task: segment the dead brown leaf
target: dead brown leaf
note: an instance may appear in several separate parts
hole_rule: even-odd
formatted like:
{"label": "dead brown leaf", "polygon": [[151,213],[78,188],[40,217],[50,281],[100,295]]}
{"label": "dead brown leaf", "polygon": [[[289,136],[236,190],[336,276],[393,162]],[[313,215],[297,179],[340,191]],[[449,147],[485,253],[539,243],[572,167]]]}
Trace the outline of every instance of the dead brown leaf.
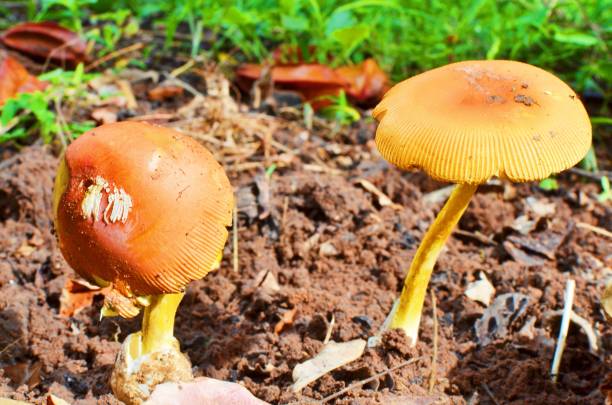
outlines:
{"label": "dead brown leaf", "polygon": [[15,26],[9,29],[0,37],[0,41],[5,45],[18,51],[31,56],[46,60],[50,60],[64,64],[75,65],[88,59],[86,53],[86,43],[75,33],[61,26],[54,22],[26,22]]}
{"label": "dead brown leaf", "polygon": [[295,308],[289,310],[284,313],[283,314],[280,320],[276,324],[274,328],[274,332],[278,335],[282,332],[285,327],[290,326],[293,324],[297,311],[297,307],[293,307]]}
{"label": "dead brown leaf", "polygon": [[8,99],[16,96],[21,93],[33,92],[39,90],[43,90],[48,84],[39,80],[34,76],[32,76],[20,62],[5,53],[0,53],[0,107]]}
{"label": "dead brown leaf", "polygon": [[160,85],[148,91],[147,95],[150,101],[162,101],[172,99],[182,95],[184,92],[184,88],[179,86],[173,85]]}
{"label": "dead brown leaf", "polygon": [[92,305],[95,296],[105,294],[106,289],[91,284],[83,280],[68,279],[62,291],[60,298],[60,316],[69,317],[73,316],[82,310]]}

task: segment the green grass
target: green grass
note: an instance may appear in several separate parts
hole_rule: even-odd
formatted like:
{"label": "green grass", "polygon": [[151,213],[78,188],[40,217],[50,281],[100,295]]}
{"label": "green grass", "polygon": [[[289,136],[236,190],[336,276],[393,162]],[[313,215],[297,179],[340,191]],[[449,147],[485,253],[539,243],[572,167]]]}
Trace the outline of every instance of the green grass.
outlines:
{"label": "green grass", "polygon": [[[549,69],[559,74],[580,92],[596,93],[609,98],[609,89],[612,82],[612,61],[609,57],[610,37],[612,30],[612,8],[609,0],[505,0],[448,0],[416,1],[382,0],[325,1],[321,0],[253,0],[237,1],[185,0],[128,0],[110,1],[74,0],[41,0],[40,3],[30,2],[30,16],[38,20],[55,19],[79,31],[94,16],[106,16],[106,26],[112,26],[117,13],[125,20],[127,11],[140,22],[152,22],[155,31],[162,30],[169,46],[178,31],[189,33],[188,51],[194,56],[204,51],[214,56],[220,52],[234,52],[243,60],[260,61],[268,58],[277,45],[284,44],[300,48],[308,60],[338,64],[361,61],[369,56],[374,56],[396,81],[422,71],[454,61],[470,59],[509,59],[520,60]],[[119,35],[121,30],[104,27],[108,37]]]}

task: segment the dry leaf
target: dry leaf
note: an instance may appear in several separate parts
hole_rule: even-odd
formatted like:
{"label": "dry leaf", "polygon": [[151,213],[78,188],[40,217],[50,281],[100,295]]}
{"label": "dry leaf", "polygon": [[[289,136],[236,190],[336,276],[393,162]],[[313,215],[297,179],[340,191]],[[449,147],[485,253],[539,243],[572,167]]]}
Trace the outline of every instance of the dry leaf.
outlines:
{"label": "dry leaf", "polygon": [[401,205],[393,203],[393,201],[373,184],[367,180],[362,178],[357,180],[357,183],[361,185],[364,189],[375,195],[378,199],[378,203],[383,207],[390,206],[395,209],[402,209]]}
{"label": "dry leaf", "polygon": [[2,60],[0,62],[0,106],[3,105],[6,100],[15,96],[21,93],[33,92],[39,90],[43,90],[47,84],[39,80],[35,77],[29,74],[25,67],[18,61],[5,53],[0,53],[0,57]]}
{"label": "dry leaf", "polygon": [[66,401],[53,395],[54,394],[49,394],[46,399],[46,405],[70,405],[69,402]]}
{"label": "dry leaf", "polygon": [[601,300],[603,308],[608,317],[612,320],[612,280],[610,280],[607,284],[605,289]]}
{"label": "dry leaf", "polygon": [[[299,65],[278,65],[270,68],[272,82],[275,88],[295,91],[301,94],[305,100],[311,102],[314,109],[319,109],[329,105],[332,101],[319,99],[324,96],[337,96],[341,90],[347,86],[347,82],[331,68],[327,66],[319,64],[301,64]],[[259,79],[266,71],[263,65],[245,64],[238,68],[236,72],[237,82],[243,91],[249,92],[254,82]]]}
{"label": "dry leaf", "polygon": [[550,217],[555,213],[556,207],[555,203],[549,203],[544,199],[540,199],[530,196],[525,199],[525,206],[528,211],[532,212],[535,219],[539,219],[541,217]]}
{"label": "dry leaf", "polygon": [[479,276],[480,278],[479,280],[469,283],[465,291],[465,295],[472,300],[477,301],[483,304],[488,307],[490,305],[491,299],[495,293],[495,289],[494,287],[487,278],[485,272],[480,272]]}
{"label": "dry leaf", "polygon": [[366,341],[362,339],[357,339],[346,342],[339,343],[332,341],[326,344],[319,354],[308,360],[295,366],[292,375],[294,383],[291,390],[298,392],[310,383],[316,380],[327,373],[337,368],[347,364],[359,358],[362,354],[366,346]]}
{"label": "dry leaf", "polygon": [[342,76],[348,83],[346,90],[347,95],[357,103],[371,105],[379,101],[384,93],[389,89],[389,81],[386,73],[382,70],[374,59],[370,58],[360,64],[351,66],[342,66],[335,71]]}
{"label": "dry leaf", "polygon": [[49,59],[64,64],[76,65],[87,60],[86,49],[86,44],[76,33],[64,28],[53,22],[26,22],[15,26],[7,30],[0,38],[0,39],[6,46],[17,50],[28,55],[44,59]]}
{"label": "dry leaf", "polygon": [[174,85],[160,85],[148,91],[147,95],[150,101],[162,101],[175,98],[182,95],[184,91],[183,87],[178,86]]}
{"label": "dry leaf", "polygon": [[476,337],[480,345],[485,346],[491,343],[495,340],[505,337],[511,324],[523,315],[527,309],[530,300],[529,296],[518,293],[507,293],[499,296],[494,300],[493,304],[486,309],[481,318],[476,321],[475,326]]}
{"label": "dry leaf", "polygon": [[280,321],[275,324],[274,330],[275,334],[279,335],[286,326],[290,326],[293,324],[297,311],[297,307],[294,308],[289,310],[284,313]]}
{"label": "dry leaf", "polygon": [[6,398],[0,398],[0,405],[31,405],[27,402],[19,401]]}
{"label": "dry leaf", "polygon": [[96,295],[104,295],[106,289],[91,284],[83,280],[68,279],[62,291],[60,298],[60,315],[66,317],[70,317],[75,315],[83,309],[91,306]]}

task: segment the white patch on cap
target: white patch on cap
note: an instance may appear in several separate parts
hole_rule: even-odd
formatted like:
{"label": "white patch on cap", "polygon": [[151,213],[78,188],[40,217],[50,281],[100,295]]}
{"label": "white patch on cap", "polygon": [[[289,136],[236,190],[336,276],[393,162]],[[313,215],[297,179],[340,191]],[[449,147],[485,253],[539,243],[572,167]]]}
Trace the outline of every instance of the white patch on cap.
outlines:
{"label": "white patch on cap", "polygon": [[[108,181],[100,176],[97,176],[94,183],[88,187],[81,205],[82,213],[85,219],[91,219],[98,222],[101,218],[106,224],[118,222],[126,223],[130,211],[133,205],[130,195],[126,193],[124,189],[113,186],[112,191]],[[102,215],[100,219],[101,203],[102,199],[106,192],[107,204]]]}

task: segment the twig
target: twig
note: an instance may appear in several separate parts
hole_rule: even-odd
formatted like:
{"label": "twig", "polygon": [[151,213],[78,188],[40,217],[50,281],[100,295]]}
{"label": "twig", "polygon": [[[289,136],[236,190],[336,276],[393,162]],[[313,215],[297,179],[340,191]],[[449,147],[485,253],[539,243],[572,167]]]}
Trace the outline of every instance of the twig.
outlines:
{"label": "twig", "polygon": [[0,356],[1,356],[13,346],[25,338],[25,336],[21,336],[5,346],[1,351],[0,349]]}
{"label": "twig", "polygon": [[469,238],[482,243],[483,244],[491,246],[496,245],[496,243],[489,237],[483,234],[478,231],[474,232],[465,231],[460,229],[456,229],[452,232],[456,235],[457,235]]}
{"label": "twig", "polygon": [[551,375],[553,383],[557,382],[559,369],[565,345],[570,322],[574,297],[575,285],[575,281],[572,279],[568,279],[567,281],[564,299],[564,306],[558,340],[553,359],[551,370]]}
{"label": "twig", "polygon": [[436,374],[438,351],[438,328],[437,309],[436,298],[433,288],[430,291],[432,303],[433,321],[433,350],[431,367],[431,371],[429,379],[429,393],[432,394],[435,384],[436,378]]}
{"label": "twig", "polygon": [[189,70],[195,65],[195,61],[194,59],[190,59],[189,61],[173,70],[170,72],[170,76],[175,78],[179,76]]}
{"label": "twig", "polygon": [[579,228],[585,229],[609,238],[612,238],[612,232],[609,231],[603,228],[591,225],[586,223],[580,222],[579,222],[575,225]]}
{"label": "twig", "polygon": [[175,77],[170,74],[164,73],[165,78],[166,76],[166,80],[165,82],[181,87],[194,96],[198,96],[202,98],[204,98],[204,94],[199,91],[192,86],[177,77]]}
{"label": "twig", "polygon": [[149,114],[132,117],[127,118],[126,121],[142,121],[163,120],[169,120],[175,118],[176,116],[175,114],[167,113],[151,113],[153,114]]}
{"label": "twig", "polygon": [[131,86],[130,82],[126,80],[117,80],[117,84],[120,90],[123,94],[126,100],[126,104],[128,108],[132,110],[137,109],[138,105]]}
{"label": "twig", "polygon": [[327,328],[326,335],[324,339],[323,344],[325,345],[330,341],[332,333],[335,323],[335,317],[332,312],[331,317],[331,319],[328,323]]}
{"label": "twig", "polygon": [[499,401],[496,398],[486,383],[482,382],[484,383],[481,384],[486,393],[494,403],[496,405],[500,405]]}
{"label": "twig", "polygon": [[233,263],[233,271],[238,274],[239,269],[239,265],[238,258],[239,260],[238,251],[238,206],[235,201],[233,213],[232,236]]}
{"label": "twig", "polygon": [[582,169],[575,167],[568,169],[569,172],[597,181],[600,181],[602,177],[606,176],[608,177],[612,176],[612,172],[604,171],[590,171]]}
{"label": "twig", "polygon": [[351,390],[359,387],[377,379],[396,370],[418,361],[422,359],[422,357],[416,357],[418,358],[413,358],[402,363],[365,379],[352,384],[341,390],[324,398],[317,403],[323,404],[342,395]]}
{"label": "twig", "polygon": [[[578,315],[573,311],[572,311],[570,316],[570,320],[581,328],[585,335],[586,335],[591,353],[595,354],[598,350],[599,347],[597,335],[595,333],[593,328],[589,322],[584,318]],[[563,313],[563,310],[558,310],[556,311],[549,311],[543,314],[544,321],[548,321],[554,317],[562,317]]]}
{"label": "twig", "polygon": [[111,60],[123,55],[143,48],[144,44],[139,42],[139,43],[134,44],[110,53],[99,59],[93,62],[85,67],[85,71],[88,72],[105,63]]}

